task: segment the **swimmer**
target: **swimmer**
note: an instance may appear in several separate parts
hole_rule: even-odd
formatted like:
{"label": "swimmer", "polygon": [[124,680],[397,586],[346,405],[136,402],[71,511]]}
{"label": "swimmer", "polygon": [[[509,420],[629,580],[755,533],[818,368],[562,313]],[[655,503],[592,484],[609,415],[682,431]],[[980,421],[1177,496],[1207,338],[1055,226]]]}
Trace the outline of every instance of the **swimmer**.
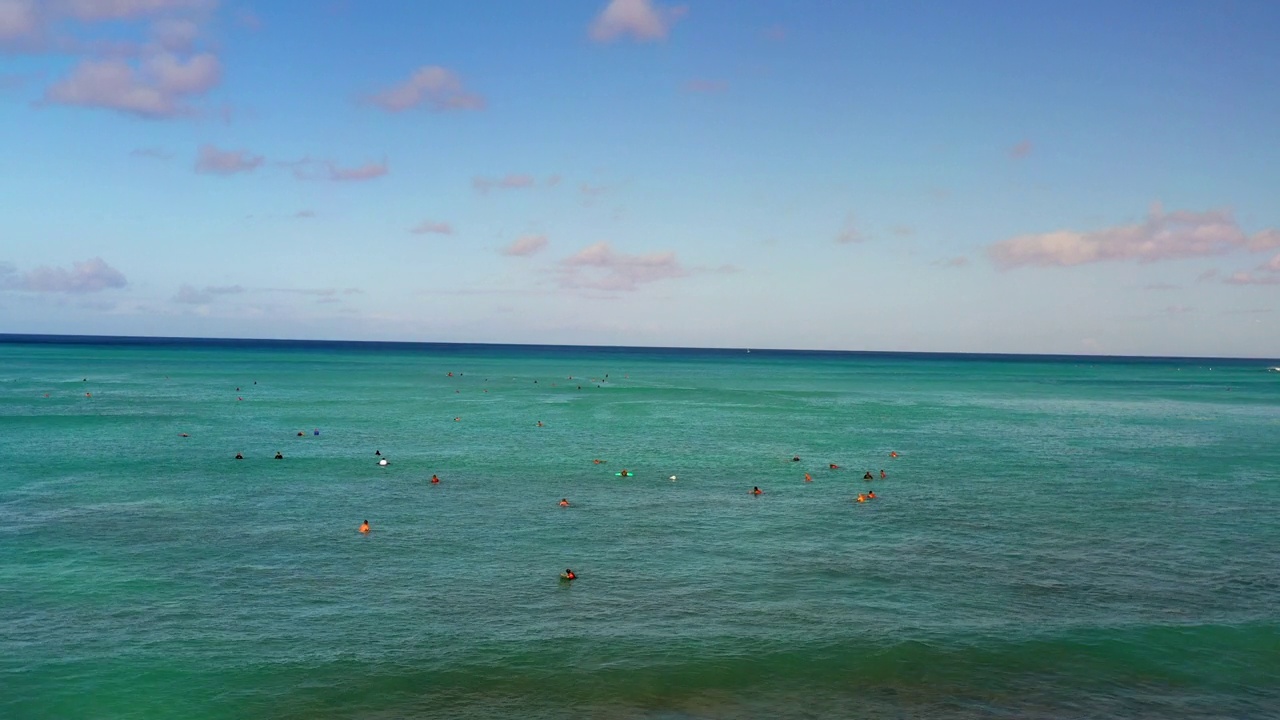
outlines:
{"label": "swimmer", "polygon": [[885,479],[887,476],[885,470],[881,469],[879,472],[880,476],[881,479]]}
{"label": "swimmer", "polygon": [[368,534],[370,531],[369,520],[364,520],[359,529],[359,532],[363,534]]}
{"label": "swimmer", "polygon": [[875,491],[869,491],[867,494],[867,498],[870,499],[874,499],[877,497],[874,492]]}
{"label": "swimmer", "polygon": [[179,436],[185,438],[190,437],[189,434],[185,433],[180,433]]}
{"label": "swimmer", "polygon": [[92,398],[92,394],[88,392],[86,392],[85,395],[88,398]]}
{"label": "swimmer", "polygon": [[576,579],[576,575],[571,569],[567,568],[566,569],[565,573],[561,574],[560,579],[566,581],[571,581]]}
{"label": "swimmer", "polygon": [[320,433],[319,429],[314,429],[313,431],[313,435],[315,436],[319,436],[321,434]]}
{"label": "swimmer", "polygon": [[375,450],[375,456],[381,456],[380,450]]}
{"label": "swimmer", "polygon": [[448,372],[447,375],[449,377],[453,377],[453,373],[452,372]]}
{"label": "swimmer", "polygon": [[378,465],[381,466],[386,466],[390,463],[387,459],[383,458],[378,461]]}
{"label": "swimmer", "polygon": [[243,398],[238,396],[237,399],[238,401],[242,401],[243,399]]}
{"label": "swimmer", "polygon": [[897,451],[891,451],[890,456],[892,458],[896,458],[898,457],[898,453],[895,452]]}
{"label": "swimmer", "polygon": [[302,431],[298,431],[300,432],[297,432],[297,436],[300,437],[304,436],[304,434]]}
{"label": "swimmer", "polygon": [[792,461],[794,462],[798,462],[802,459],[798,456],[793,456]]}
{"label": "swimmer", "polygon": [[753,486],[753,490],[749,493],[756,496],[763,494],[763,491],[757,486]]}
{"label": "swimmer", "polygon": [[454,422],[460,422],[460,417],[455,415]]}
{"label": "swimmer", "polygon": [[670,482],[671,481],[674,482],[678,479],[676,475],[673,475],[669,477]]}
{"label": "swimmer", "polygon": [[234,458],[234,459],[239,460],[243,460],[244,458],[242,454],[241,453],[237,453]]}
{"label": "swimmer", "polygon": [[829,467],[830,469],[835,470],[840,468],[840,466],[836,464],[830,462]]}
{"label": "swimmer", "polygon": [[873,477],[870,471],[868,469],[864,475],[863,479],[866,480],[873,480]]}
{"label": "swimmer", "polygon": [[630,476],[630,472],[626,469],[622,469],[619,475],[623,477],[627,477]]}
{"label": "swimmer", "polygon": [[567,500],[567,498],[562,498],[562,499],[559,503],[560,508],[561,507],[568,507],[571,505],[570,504]]}
{"label": "swimmer", "polygon": [[440,480],[437,475],[433,474],[430,481],[433,484],[439,484]]}
{"label": "swimmer", "polygon": [[273,458],[278,460],[280,459],[284,459],[283,454],[278,451]]}
{"label": "swimmer", "polygon": [[540,420],[536,422],[536,427],[544,427],[544,425]]}
{"label": "swimmer", "polygon": [[812,478],[810,474],[805,472],[804,477],[804,481],[807,482],[812,482]]}
{"label": "swimmer", "polygon": [[600,464],[605,461],[603,461],[599,459],[594,459],[594,464]]}
{"label": "swimmer", "polygon": [[865,503],[867,500],[867,496],[864,494],[859,494],[856,499],[856,502],[861,503]]}

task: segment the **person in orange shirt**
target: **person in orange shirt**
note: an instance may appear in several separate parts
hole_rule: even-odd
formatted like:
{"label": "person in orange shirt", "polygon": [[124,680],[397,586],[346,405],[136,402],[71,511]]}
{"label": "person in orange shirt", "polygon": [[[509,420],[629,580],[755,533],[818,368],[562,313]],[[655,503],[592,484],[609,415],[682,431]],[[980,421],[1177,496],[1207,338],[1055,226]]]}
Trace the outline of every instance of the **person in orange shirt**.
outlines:
{"label": "person in orange shirt", "polygon": [[370,531],[370,526],[368,520],[364,520],[359,529],[359,532],[363,534],[368,534]]}
{"label": "person in orange shirt", "polygon": [[811,476],[809,473],[805,473],[804,476],[804,481],[807,482],[811,482],[812,480]]}
{"label": "person in orange shirt", "polygon": [[875,491],[869,491],[867,495],[868,499],[874,499],[877,497],[874,492]]}
{"label": "person in orange shirt", "polygon": [[433,474],[430,481],[433,484],[439,484],[440,480],[437,475]]}
{"label": "person in orange shirt", "polygon": [[856,502],[860,503],[864,503],[868,500],[865,494],[859,494],[856,499]]}
{"label": "person in orange shirt", "polygon": [[570,504],[567,500],[567,498],[562,498],[562,500],[558,503],[562,507],[568,507],[571,505]]}
{"label": "person in orange shirt", "polygon": [[764,493],[763,492],[758,486],[753,486],[753,490],[749,493],[757,496]]}
{"label": "person in orange shirt", "polygon": [[566,571],[560,576],[562,580],[571,581],[576,579],[576,574],[570,569],[566,567]]}

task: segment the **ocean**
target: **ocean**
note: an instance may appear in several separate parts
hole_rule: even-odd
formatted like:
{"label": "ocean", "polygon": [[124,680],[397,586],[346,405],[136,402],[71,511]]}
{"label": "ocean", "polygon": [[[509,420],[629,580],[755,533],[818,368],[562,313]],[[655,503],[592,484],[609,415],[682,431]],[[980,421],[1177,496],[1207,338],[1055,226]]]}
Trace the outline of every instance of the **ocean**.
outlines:
{"label": "ocean", "polygon": [[1280,377],[1269,360],[997,356],[473,345],[163,340],[0,336],[0,718],[943,718],[1280,718]]}

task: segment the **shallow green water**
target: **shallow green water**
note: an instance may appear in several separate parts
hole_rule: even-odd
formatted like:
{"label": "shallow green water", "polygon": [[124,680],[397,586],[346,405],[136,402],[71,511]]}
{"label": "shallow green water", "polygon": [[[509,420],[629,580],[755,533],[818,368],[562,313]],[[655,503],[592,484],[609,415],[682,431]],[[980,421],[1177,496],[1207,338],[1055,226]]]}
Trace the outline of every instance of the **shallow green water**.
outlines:
{"label": "shallow green water", "polygon": [[[0,344],[0,718],[516,717],[701,718],[1263,717],[1280,715],[1280,381],[1262,362],[983,358],[489,347],[281,347],[248,343],[224,347]],[[565,566],[581,575],[571,586],[556,579]],[[869,488],[880,497],[863,505],[850,500]],[[365,517],[374,528],[367,538],[354,531]]]}

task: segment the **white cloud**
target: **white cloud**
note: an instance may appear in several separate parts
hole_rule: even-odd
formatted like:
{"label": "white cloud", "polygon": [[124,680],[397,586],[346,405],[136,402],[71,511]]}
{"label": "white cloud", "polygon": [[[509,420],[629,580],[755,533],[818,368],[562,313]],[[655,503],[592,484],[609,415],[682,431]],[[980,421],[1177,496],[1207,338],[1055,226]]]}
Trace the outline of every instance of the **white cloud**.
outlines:
{"label": "white cloud", "polygon": [[549,242],[545,235],[532,235],[519,238],[503,248],[501,251],[502,255],[524,257],[533,255],[541,251],[547,247]]}
{"label": "white cloud", "polygon": [[1262,249],[1280,241],[1280,234],[1271,228],[1250,236],[1242,230],[1228,211],[1216,210],[1202,212],[1182,211],[1166,212],[1156,203],[1143,223],[1117,226],[1089,232],[1066,230],[1020,236],[996,243],[987,248],[987,255],[999,268],[1006,269],[1027,266],[1071,266],[1104,261],[1135,260],[1142,262],[1222,254],[1237,249]]}
{"label": "white cloud", "polygon": [[631,255],[615,251],[608,242],[601,241],[587,247],[575,254],[560,261],[560,285],[569,288],[626,291],[636,290],[641,285],[662,280],[687,276],[689,272],[681,266],[674,252],[662,252],[643,255]]}
{"label": "white cloud", "polygon": [[88,260],[73,262],[71,270],[46,266],[42,266],[21,274],[10,265],[0,266],[0,289],[45,293],[85,294],[127,286],[127,280],[121,272],[110,266],[99,256]]}
{"label": "white cloud", "polygon": [[604,43],[611,42],[625,36],[637,41],[655,41],[665,39],[676,21],[687,13],[687,6],[657,6],[650,0],[612,0],[592,23],[589,29],[589,35],[593,41]]}
{"label": "white cloud", "polygon": [[201,147],[195,166],[196,172],[203,174],[211,174],[226,175],[252,171],[261,165],[265,159],[259,155],[252,155],[244,150],[234,150],[222,151],[211,145],[206,144]]}
{"label": "white cloud", "polygon": [[441,112],[455,110],[480,110],[486,108],[484,97],[467,91],[456,73],[440,66],[426,66],[416,70],[406,81],[374,95],[369,101],[389,112],[400,112],[424,104],[434,111]]}

